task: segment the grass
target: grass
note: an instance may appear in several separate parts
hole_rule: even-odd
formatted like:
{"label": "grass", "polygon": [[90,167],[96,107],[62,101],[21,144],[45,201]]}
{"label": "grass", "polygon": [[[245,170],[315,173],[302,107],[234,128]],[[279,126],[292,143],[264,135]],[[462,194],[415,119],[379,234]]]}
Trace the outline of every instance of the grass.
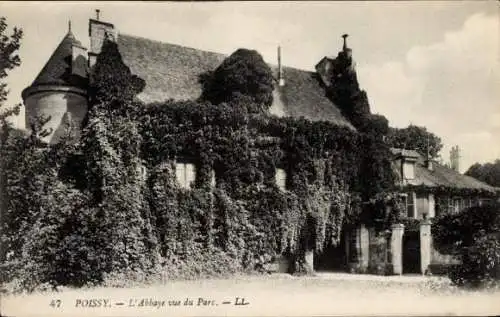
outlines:
{"label": "grass", "polygon": [[[450,285],[449,280],[443,277],[401,276],[386,277],[367,275],[357,275],[337,273],[320,273],[313,276],[296,277],[284,274],[276,274],[268,276],[241,276],[230,278],[204,279],[185,281],[175,281],[123,288],[104,287],[75,289],[65,288],[58,292],[40,292],[35,294],[6,296],[2,300],[2,315],[29,316],[56,316],[60,315],[83,316],[149,316],[153,315],[196,316],[241,315],[250,316],[344,315],[485,315],[498,314],[500,310],[498,291],[470,291],[462,290]],[[75,307],[85,299],[108,299],[112,307]],[[129,307],[130,303],[139,303],[141,299],[150,299],[159,303],[163,302],[163,306]],[[59,308],[50,306],[51,300],[61,300]],[[243,298],[248,305],[234,305],[237,296],[240,304]],[[185,299],[192,300],[193,305],[184,305]],[[114,305],[122,301],[125,305]],[[232,304],[222,304],[227,300]]]}

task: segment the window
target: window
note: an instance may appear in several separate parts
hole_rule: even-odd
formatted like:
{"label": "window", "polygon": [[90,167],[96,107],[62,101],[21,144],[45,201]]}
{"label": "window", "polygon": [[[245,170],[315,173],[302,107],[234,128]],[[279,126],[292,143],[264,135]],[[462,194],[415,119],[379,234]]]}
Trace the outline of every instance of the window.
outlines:
{"label": "window", "polygon": [[180,187],[190,189],[195,180],[195,168],[193,164],[188,163],[184,163],[178,162],[180,163],[176,163],[176,177],[177,181],[180,186]]}
{"label": "window", "polygon": [[436,218],[437,216],[447,212],[448,206],[448,199],[443,197],[439,197],[436,202],[435,210],[435,214]]}
{"label": "window", "polygon": [[481,198],[480,201],[480,206],[487,205],[491,204],[493,201],[492,199],[486,198]]}
{"label": "window", "polygon": [[469,208],[473,206],[473,202],[472,198],[465,198],[464,201],[464,208]]}
{"label": "window", "polygon": [[275,177],[276,185],[283,191],[287,190],[286,189],[286,172],[282,169],[277,167]]}
{"label": "window", "polygon": [[412,192],[405,194],[402,195],[403,204],[403,208],[405,208],[405,213],[407,217],[411,218],[415,218],[415,204],[414,193]]}
{"label": "window", "polygon": [[448,198],[447,201],[447,205],[448,213],[454,213],[455,209],[454,202],[452,198]]}
{"label": "window", "polygon": [[456,198],[450,199],[448,201],[448,212],[451,213],[457,213],[461,211],[464,207],[464,203],[462,198],[458,197],[454,197]]}
{"label": "window", "polygon": [[138,169],[139,174],[142,179],[146,179],[147,177],[147,168],[143,165],[141,164]]}
{"label": "window", "polygon": [[415,178],[415,174],[414,163],[412,162],[404,162],[403,165],[403,178],[406,179],[413,179]]}
{"label": "window", "polygon": [[211,170],[210,177],[210,184],[212,188],[215,188],[216,186],[216,178],[215,171],[213,170]]}

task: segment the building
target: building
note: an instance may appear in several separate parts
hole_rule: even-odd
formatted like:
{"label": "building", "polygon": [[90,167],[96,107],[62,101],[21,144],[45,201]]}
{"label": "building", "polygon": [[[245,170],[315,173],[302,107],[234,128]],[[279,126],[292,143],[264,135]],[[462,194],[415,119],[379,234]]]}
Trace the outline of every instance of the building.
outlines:
{"label": "building", "polygon": [[404,215],[409,219],[421,221],[418,230],[409,231],[403,236],[402,265],[403,272],[416,273],[425,273],[431,267],[430,271],[438,271],[440,266],[457,263],[452,257],[440,254],[433,248],[431,239],[432,219],[442,214],[449,213],[457,213],[466,208],[485,204],[494,200],[498,195],[497,189],[473,178],[462,174],[458,172],[458,147],[453,147],[452,167],[448,167],[426,158],[414,150],[392,149],[394,157],[394,166],[402,196]]}
{"label": "building", "polygon": [[[226,55],[208,52],[119,33],[113,24],[97,19],[89,19],[90,49],[86,49],[72,34],[71,27],[31,85],[23,91],[22,96],[25,104],[27,125],[30,120],[40,114],[51,116],[48,126],[53,132],[45,138],[47,142],[57,143],[67,122],[76,127],[80,125],[87,111],[87,88],[89,75],[106,38],[116,42],[125,63],[133,73],[145,80],[146,87],[137,97],[145,103],[164,101],[168,99],[182,100],[199,98],[202,92],[201,76],[218,67]],[[412,238],[405,244],[405,227],[397,223],[388,234],[380,234],[364,225],[345,232],[340,252],[333,251],[327,262],[335,257],[340,267],[347,267],[353,270],[400,274],[404,272],[405,262],[418,263],[417,272],[425,272],[432,261],[431,255],[432,247],[430,236],[431,225],[428,221],[443,210],[456,210],[482,198],[481,194],[493,192],[489,186],[440,166],[434,162],[425,162],[416,152],[394,149],[394,168],[400,176],[401,190],[404,198],[407,218],[422,219],[417,239]],[[279,116],[304,117],[314,121],[325,120],[356,130],[339,108],[326,95],[325,88],[337,76],[336,69],[342,67],[355,72],[351,49],[347,48],[345,35],[340,59],[325,57],[319,61],[314,72],[287,67],[281,64],[281,49],[277,55],[278,65],[270,65],[276,75],[273,103],[269,112]],[[194,167],[185,161],[176,165],[176,176],[181,186],[188,187],[195,177]],[[441,191],[444,187],[453,188],[477,189],[477,195],[467,196],[444,196]],[[276,179],[280,188],[284,187],[287,174],[278,168]],[[314,266],[314,260],[309,256],[310,265]]]}
{"label": "building", "polygon": [[[206,72],[214,70],[227,56],[222,54],[198,50],[173,44],[165,43],[119,33],[113,24],[96,19],[89,19],[90,50],[87,51],[73,35],[70,28],[46,64],[30,86],[23,91],[22,95],[26,111],[26,128],[31,119],[40,114],[50,115],[52,118],[47,127],[52,128],[54,132],[45,139],[53,143],[60,137],[65,120],[72,120],[73,126],[79,126],[87,110],[86,91],[89,70],[95,63],[105,37],[112,39],[117,43],[124,61],[134,74],[145,80],[147,86],[138,97],[142,102],[161,102],[168,99],[181,100],[196,99],[201,96],[202,88],[200,77]],[[277,77],[274,93],[274,101],[270,110],[272,114],[296,117],[303,116],[312,120],[328,120],[354,129],[351,123],[342,114],[339,108],[327,98],[317,73],[284,66],[280,65],[270,65]],[[281,51],[278,47],[278,61],[281,61]]]}

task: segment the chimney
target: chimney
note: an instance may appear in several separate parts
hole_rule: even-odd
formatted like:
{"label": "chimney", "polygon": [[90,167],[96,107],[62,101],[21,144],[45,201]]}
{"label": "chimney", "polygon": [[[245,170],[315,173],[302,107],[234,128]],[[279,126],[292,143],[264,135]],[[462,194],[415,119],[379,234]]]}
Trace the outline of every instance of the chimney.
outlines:
{"label": "chimney", "polygon": [[455,170],[456,172],[460,172],[459,166],[460,152],[458,145],[454,146],[453,146],[450,152],[450,165],[451,169]]}
{"label": "chimney", "polygon": [[430,159],[426,159],[425,163],[425,167],[429,170],[432,171],[433,169],[433,161]]}
{"label": "chimney", "polygon": [[282,63],[281,58],[281,46],[278,46],[278,83],[279,87],[283,87],[285,85],[285,81],[283,73]]}
{"label": "chimney", "polygon": [[342,35],[343,41],[343,51],[346,52],[347,48],[346,39],[348,36],[348,34],[344,34]]}
{"label": "chimney", "polygon": [[89,35],[90,39],[89,62],[89,67],[92,67],[95,63],[97,55],[101,52],[101,49],[105,39],[116,41],[117,35],[116,31],[113,24],[106,22],[100,20],[100,10],[96,9],[96,19],[89,19]]}

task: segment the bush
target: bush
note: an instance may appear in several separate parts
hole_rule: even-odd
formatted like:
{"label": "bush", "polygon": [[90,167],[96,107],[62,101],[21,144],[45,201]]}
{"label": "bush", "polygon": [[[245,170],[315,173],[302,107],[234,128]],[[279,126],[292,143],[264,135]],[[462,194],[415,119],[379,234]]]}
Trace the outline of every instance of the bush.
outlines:
{"label": "bush", "polygon": [[457,285],[474,287],[500,285],[500,237],[499,233],[500,223],[500,206],[497,202],[496,204],[469,208],[457,214],[446,214],[438,218],[433,227],[433,237],[434,245],[440,253],[456,255],[462,258],[461,264],[449,270],[449,275],[452,281]]}
{"label": "bush", "polygon": [[460,286],[464,286],[477,287],[481,286],[485,287],[500,286],[500,241],[497,233],[494,234],[482,235],[477,236],[471,246],[465,247],[462,256],[462,264],[452,269],[450,273],[450,277],[453,282]]}
{"label": "bush", "polygon": [[264,61],[262,57],[257,51],[245,49],[239,49],[224,60],[220,66],[210,75],[205,84],[202,98],[216,104],[224,102],[229,102],[233,100],[243,98],[247,101],[255,102],[256,104],[261,105],[266,109],[270,107],[273,100],[272,93],[274,88],[273,83],[273,77],[271,69]]}

